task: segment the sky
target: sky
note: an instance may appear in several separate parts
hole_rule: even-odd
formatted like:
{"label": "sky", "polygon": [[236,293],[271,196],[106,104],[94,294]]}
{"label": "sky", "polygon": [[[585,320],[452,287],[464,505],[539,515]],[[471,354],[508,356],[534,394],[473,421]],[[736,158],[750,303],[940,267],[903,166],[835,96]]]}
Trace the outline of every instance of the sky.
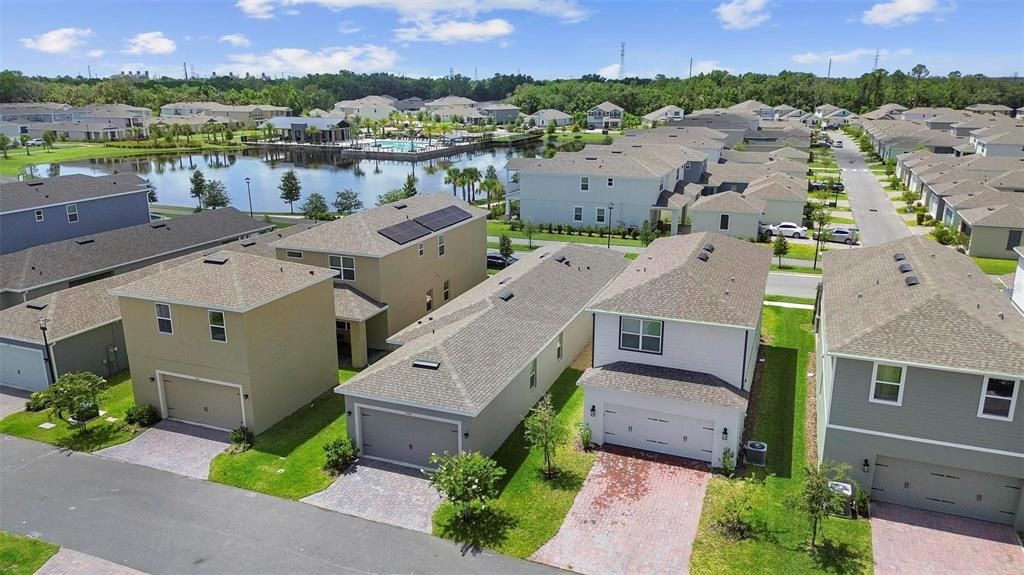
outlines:
{"label": "sky", "polygon": [[666,0],[659,1],[599,0],[71,0],[4,0],[0,6],[0,67],[35,75],[109,76],[124,70],[147,70],[155,76],[183,77],[183,62],[198,75],[245,73],[291,76],[349,70],[356,72],[388,72],[410,76],[443,76],[451,70],[470,77],[519,72],[540,79],[575,77],[590,73],[619,78],[620,44],[625,43],[625,76],[688,76],[691,64],[693,74],[721,69],[735,73],[801,71],[825,75],[831,57],[833,76],[858,76],[872,70],[877,52],[879,68],[908,70],[921,62],[936,76],[956,72],[997,76],[1024,75],[1024,10],[1018,0],[903,0],[790,2],[782,0]]}

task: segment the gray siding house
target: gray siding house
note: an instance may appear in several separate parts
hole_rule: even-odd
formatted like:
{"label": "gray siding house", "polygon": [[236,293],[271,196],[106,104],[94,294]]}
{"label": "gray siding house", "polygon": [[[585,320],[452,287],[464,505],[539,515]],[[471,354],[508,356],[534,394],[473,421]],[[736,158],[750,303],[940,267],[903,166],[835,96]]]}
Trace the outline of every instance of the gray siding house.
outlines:
{"label": "gray siding house", "polygon": [[1019,404],[1024,377],[1024,317],[969,258],[918,236],[868,248],[826,252],[823,281],[816,312],[818,338],[817,429],[819,458],[850,464],[853,478],[874,500],[1024,527],[1024,409]]}
{"label": "gray siding house", "polygon": [[116,174],[107,176],[71,175],[0,184],[0,255],[44,244],[150,222],[149,202],[150,184],[136,174]]}

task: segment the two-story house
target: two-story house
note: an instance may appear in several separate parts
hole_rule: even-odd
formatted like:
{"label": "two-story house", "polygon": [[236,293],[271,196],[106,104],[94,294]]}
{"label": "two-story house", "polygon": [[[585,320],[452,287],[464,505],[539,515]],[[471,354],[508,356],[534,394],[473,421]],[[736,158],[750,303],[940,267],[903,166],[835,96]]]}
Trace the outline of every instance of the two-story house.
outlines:
{"label": "two-story house", "polygon": [[685,112],[683,108],[673,105],[666,105],[643,116],[642,121],[647,126],[655,126],[662,123],[683,119],[685,116]]}
{"label": "two-story house", "polygon": [[137,175],[127,173],[104,176],[71,175],[0,184],[0,255],[44,244],[150,222],[149,199],[152,188],[147,181]]}
{"label": "two-story house", "polygon": [[338,271],[235,252],[217,252],[111,290],[119,299],[136,404],[156,406],[163,417],[221,429],[243,426],[258,434],[337,384],[337,356],[334,340],[332,279]]}
{"label": "two-story house", "polygon": [[361,98],[352,100],[344,100],[335,103],[333,110],[335,113],[347,117],[357,116],[361,119],[368,120],[378,120],[387,118],[398,110],[393,106],[393,101],[381,96],[374,96],[372,95]]}
{"label": "two-story house", "polygon": [[609,101],[605,101],[592,108],[587,111],[587,125],[589,129],[619,129],[622,125],[622,121],[625,113],[623,108]]}
{"label": "two-story house", "polygon": [[339,272],[335,282],[335,316],[341,356],[350,356],[353,367],[367,365],[368,350],[389,350],[387,339],[395,333],[441,307],[486,278],[486,212],[445,193],[423,194],[353,214],[280,240],[274,244],[278,259],[334,269]]}
{"label": "two-story house", "polygon": [[825,252],[823,280],[816,311],[817,345],[818,458],[850,464],[852,478],[876,500],[1024,527],[1024,410],[1019,403],[1024,375],[1024,317],[970,258],[918,236],[871,247]]}
{"label": "two-story house", "polygon": [[345,397],[348,436],[355,441],[362,457],[428,469],[431,454],[470,452],[493,454],[592,339],[593,319],[583,308],[630,263],[622,254],[595,246],[550,244],[537,249],[428,316],[394,335],[390,340],[400,347],[335,389]]}
{"label": "two-story house", "polygon": [[720,466],[725,448],[738,455],[760,338],[761,310],[770,264],[770,252],[762,246],[712,233],[702,233],[657,239],[586,307],[594,316],[593,366],[578,381],[584,392],[584,420],[597,444],[609,443],[690,458]]}

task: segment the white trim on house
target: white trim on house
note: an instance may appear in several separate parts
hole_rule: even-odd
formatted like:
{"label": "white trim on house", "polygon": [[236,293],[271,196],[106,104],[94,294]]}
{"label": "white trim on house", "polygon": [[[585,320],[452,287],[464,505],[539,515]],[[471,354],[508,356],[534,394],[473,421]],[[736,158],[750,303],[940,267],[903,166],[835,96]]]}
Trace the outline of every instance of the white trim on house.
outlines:
{"label": "white trim on house", "polygon": [[[573,223],[582,223],[583,219],[584,207],[582,206],[573,206],[572,219]],[[576,218],[576,211],[579,210],[579,219]]]}
{"label": "white trim on house", "polygon": [[[750,326],[698,321],[647,315],[640,313],[626,313],[595,308],[588,308],[583,311],[594,313],[602,313],[646,319],[656,320],[666,322],[672,322],[687,323],[697,325],[708,325],[722,327],[735,328],[749,331],[757,329],[757,326]],[[803,276],[807,274],[795,274]]]}
{"label": "white trim on house", "polygon": [[[77,207],[77,203],[70,203],[65,205],[68,223],[78,223],[80,220],[80,218]],[[72,216],[75,218],[72,221]]]}
{"label": "white trim on house", "polygon": [[44,211],[42,209],[38,209],[34,211],[35,222],[40,223],[38,222],[43,222],[45,219]]}
{"label": "white trim on house", "polygon": [[356,444],[360,451],[360,456],[369,459],[377,460],[417,469],[421,469],[420,466],[404,462],[386,459],[362,454],[361,417],[361,410],[364,408],[371,410],[376,410],[400,415],[413,417],[446,423],[452,423],[456,425],[458,430],[457,435],[459,453],[463,452],[463,434],[461,421],[421,414],[354,402],[353,405],[353,415],[355,418]]}
{"label": "white trim on house", "polygon": [[[902,400],[904,392],[907,369],[908,366],[894,362],[877,362],[873,362],[872,375],[868,401],[872,403],[876,403],[900,407],[902,404]],[[880,382],[886,385],[898,385],[898,390],[896,402],[890,400],[878,399],[875,396],[876,383],[878,383],[877,373],[879,365],[887,367],[900,368],[900,380],[898,383],[885,381]]]}
{"label": "white trim on house", "polygon": [[587,192],[590,191],[590,176],[580,176],[580,186],[579,191]]}
{"label": "white trim on house", "polygon": [[941,441],[883,432],[834,424],[829,423],[825,426],[829,429],[833,429],[850,432],[902,440],[914,442],[981,452],[1024,459],[1024,453],[1007,451],[955,443]]}
{"label": "white trim on house", "polygon": [[602,224],[608,224],[608,214],[607,207],[603,206],[596,206],[595,209],[595,223]]}
{"label": "white trim on house", "polygon": [[[161,302],[154,302],[155,316],[158,330],[158,334],[169,335],[174,335],[173,322],[173,313],[172,315],[170,304]],[[167,320],[169,327],[169,331],[163,331],[160,324],[161,320]],[[160,315],[161,311],[160,306],[166,307],[167,311],[166,317]]]}
{"label": "white trim on house", "polygon": [[438,257],[443,257],[446,253],[446,249],[445,234],[442,233],[437,236],[437,243]]}
{"label": "white trim on house", "polygon": [[160,406],[161,416],[165,419],[171,419],[177,421],[183,421],[203,427],[220,430],[231,431],[230,429],[184,420],[180,420],[168,417],[168,412],[163,380],[164,376],[178,377],[184,379],[189,379],[194,381],[234,387],[239,390],[239,396],[242,420],[242,426],[247,426],[244,401],[245,395],[242,385],[214,380],[195,376],[191,376],[160,370],[155,370]]}
{"label": "white trim on house", "polygon": [[[995,378],[1013,382],[1014,386],[1013,393],[1009,399],[1010,404],[1008,417],[1005,417],[983,413],[985,400],[988,396],[987,391],[988,382],[992,377],[985,375],[981,387],[977,417],[1007,422],[1012,422],[1022,381],[999,377]],[[1004,400],[1007,398],[997,398]]]}
{"label": "white trim on house", "polygon": [[[209,332],[211,341],[217,343],[228,343],[226,320],[226,314],[223,310],[215,309],[207,309],[208,314]],[[213,335],[214,329],[215,327],[223,330],[224,340],[217,340]],[[221,315],[221,320],[223,325],[218,326],[213,323],[212,313],[217,313]]]}

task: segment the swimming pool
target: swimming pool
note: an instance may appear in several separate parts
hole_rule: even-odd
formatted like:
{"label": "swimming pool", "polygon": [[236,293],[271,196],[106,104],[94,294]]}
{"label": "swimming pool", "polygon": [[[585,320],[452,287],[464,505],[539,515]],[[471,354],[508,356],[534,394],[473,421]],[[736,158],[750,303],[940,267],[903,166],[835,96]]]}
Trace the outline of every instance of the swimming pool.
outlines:
{"label": "swimming pool", "polygon": [[415,143],[408,141],[386,140],[380,140],[376,143],[379,147],[387,149],[406,152],[415,150]]}

